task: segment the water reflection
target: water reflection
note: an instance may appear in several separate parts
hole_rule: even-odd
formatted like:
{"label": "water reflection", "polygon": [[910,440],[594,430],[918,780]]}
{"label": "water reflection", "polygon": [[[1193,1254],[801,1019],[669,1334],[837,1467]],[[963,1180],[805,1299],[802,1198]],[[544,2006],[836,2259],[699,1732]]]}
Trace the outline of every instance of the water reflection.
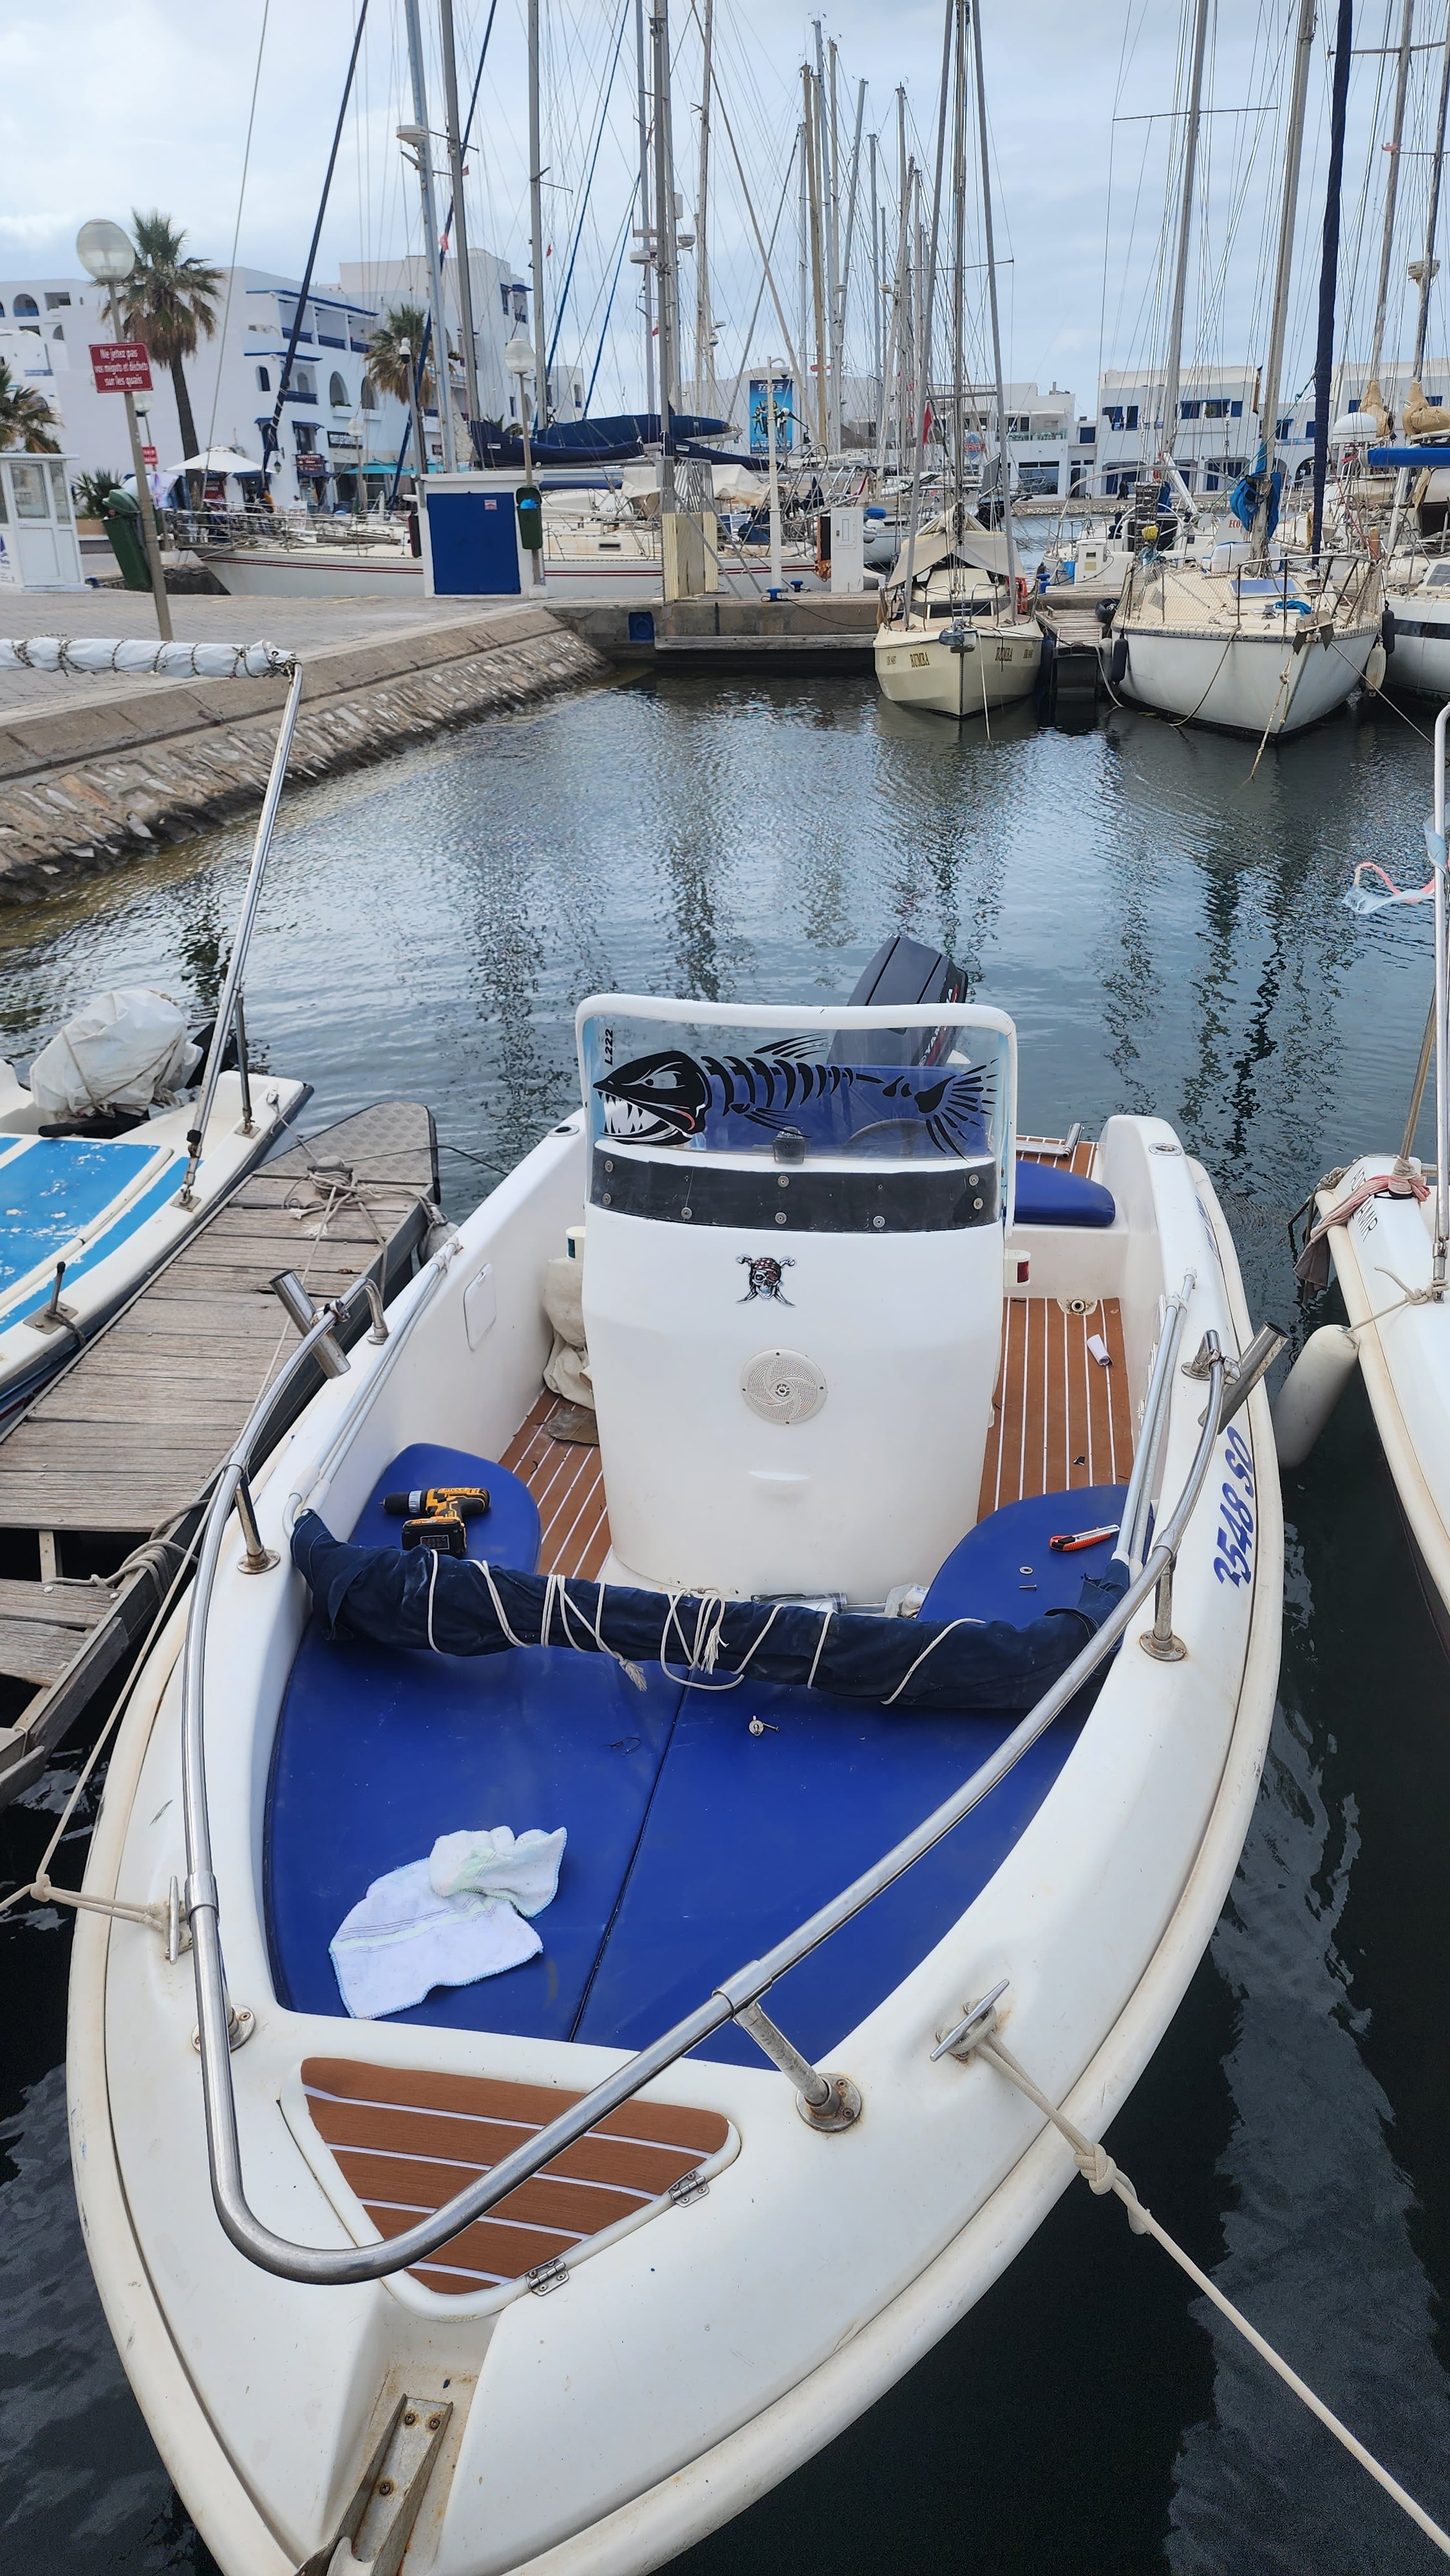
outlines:
{"label": "water reflection", "polygon": [[[685,681],[598,691],[510,717],[288,800],[249,978],[249,1022],[277,1067],[312,1079],[319,1122],[390,1091],[434,1104],[455,1212],[574,1100],[573,1005],[599,988],[761,1000],[844,995],[879,940],[899,928],[948,948],[1020,1026],[1022,1124],[1050,1130],[1134,1108],[1169,1116],[1227,1191],[1255,1316],[1296,1310],[1281,1214],[1334,1162],[1398,1139],[1426,1006],[1428,923],[1412,912],[1357,923],[1339,899],[1360,856],[1416,879],[1429,786],[1426,747],[1392,711],[1341,719],[1252,765],[1254,748],[1125,711],[1071,738],[1017,709],[960,729],[886,706],[860,681]],[[1287,1500],[1294,1551],[1283,1710],[1245,1859],[1210,1955],[1113,2137],[1115,2151],[1171,2226],[1443,2517],[1450,2281],[1450,2067],[1439,2004],[1450,1970],[1444,1855],[1450,1812],[1445,1666],[1418,1598],[1362,1399],[1352,1395]],[[892,2395],[789,2486],[680,2564],[696,2576],[769,2576],[821,2529],[844,2576],[968,2559],[979,2576],[1073,2565],[1143,2576],[1272,2567],[1305,2576],[1419,2563],[1390,2507],[1230,2348],[1166,2264],[1077,2186],[990,2296]],[[62,2576],[133,2576],[207,2566],[128,2396],[88,2278],[71,2204],[61,2110],[66,1925],[0,1926],[0,2205],[2,2556]],[[151,980],[203,1014],[241,893],[251,829],[243,825],[0,917],[0,1046],[25,1055],[94,989]],[[0,1873],[30,1874],[56,1780],[0,1821]]]}

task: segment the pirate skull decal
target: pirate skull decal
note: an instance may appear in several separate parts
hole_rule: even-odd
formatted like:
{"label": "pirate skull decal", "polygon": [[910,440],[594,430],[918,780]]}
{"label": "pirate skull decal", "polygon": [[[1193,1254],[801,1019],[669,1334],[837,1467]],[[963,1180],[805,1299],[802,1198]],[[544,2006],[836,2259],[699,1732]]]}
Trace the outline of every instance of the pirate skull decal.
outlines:
{"label": "pirate skull decal", "polygon": [[783,1268],[795,1266],[793,1258],[778,1259],[774,1257],[739,1255],[736,1260],[748,1268],[747,1294],[739,1302],[744,1303],[756,1299],[768,1299],[790,1306],[793,1302],[783,1293]]}

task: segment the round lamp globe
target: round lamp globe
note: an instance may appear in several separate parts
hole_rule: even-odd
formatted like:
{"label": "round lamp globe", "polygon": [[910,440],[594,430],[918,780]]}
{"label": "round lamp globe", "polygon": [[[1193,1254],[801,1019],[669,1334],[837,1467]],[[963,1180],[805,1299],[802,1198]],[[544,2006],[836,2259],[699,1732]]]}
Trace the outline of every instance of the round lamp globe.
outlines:
{"label": "round lamp globe", "polygon": [[132,274],[136,263],[136,253],[129,237],[121,226],[102,218],[84,224],[77,237],[76,250],[82,265],[96,282],[107,286],[120,284]]}
{"label": "round lamp globe", "polygon": [[535,367],[535,355],[531,344],[526,337],[520,335],[507,342],[503,355],[506,368],[520,378],[533,372]]}

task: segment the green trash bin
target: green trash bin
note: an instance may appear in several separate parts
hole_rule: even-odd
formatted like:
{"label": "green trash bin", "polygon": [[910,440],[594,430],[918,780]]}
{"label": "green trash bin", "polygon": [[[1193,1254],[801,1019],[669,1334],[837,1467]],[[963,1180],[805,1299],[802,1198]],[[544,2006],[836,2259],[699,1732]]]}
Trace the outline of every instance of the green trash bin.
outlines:
{"label": "green trash bin", "polygon": [[142,527],[139,503],[132,494],[120,489],[107,492],[102,505],[106,533],[123,576],[124,587],[131,591],[150,591],[152,586]]}

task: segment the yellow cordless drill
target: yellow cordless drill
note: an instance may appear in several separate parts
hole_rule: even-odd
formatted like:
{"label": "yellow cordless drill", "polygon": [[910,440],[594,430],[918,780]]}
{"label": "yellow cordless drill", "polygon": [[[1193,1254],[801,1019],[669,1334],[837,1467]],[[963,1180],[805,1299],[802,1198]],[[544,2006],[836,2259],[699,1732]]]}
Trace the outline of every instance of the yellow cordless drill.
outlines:
{"label": "yellow cordless drill", "polygon": [[425,1546],[458,1557],[466,1556],[466,1522],[484,1515],[490,1507],[489,1489],[477,1487],[438,1487],[388,1494],[384,1499],[385,1512],[404,1521],[401,1544],[404,1551]]}

